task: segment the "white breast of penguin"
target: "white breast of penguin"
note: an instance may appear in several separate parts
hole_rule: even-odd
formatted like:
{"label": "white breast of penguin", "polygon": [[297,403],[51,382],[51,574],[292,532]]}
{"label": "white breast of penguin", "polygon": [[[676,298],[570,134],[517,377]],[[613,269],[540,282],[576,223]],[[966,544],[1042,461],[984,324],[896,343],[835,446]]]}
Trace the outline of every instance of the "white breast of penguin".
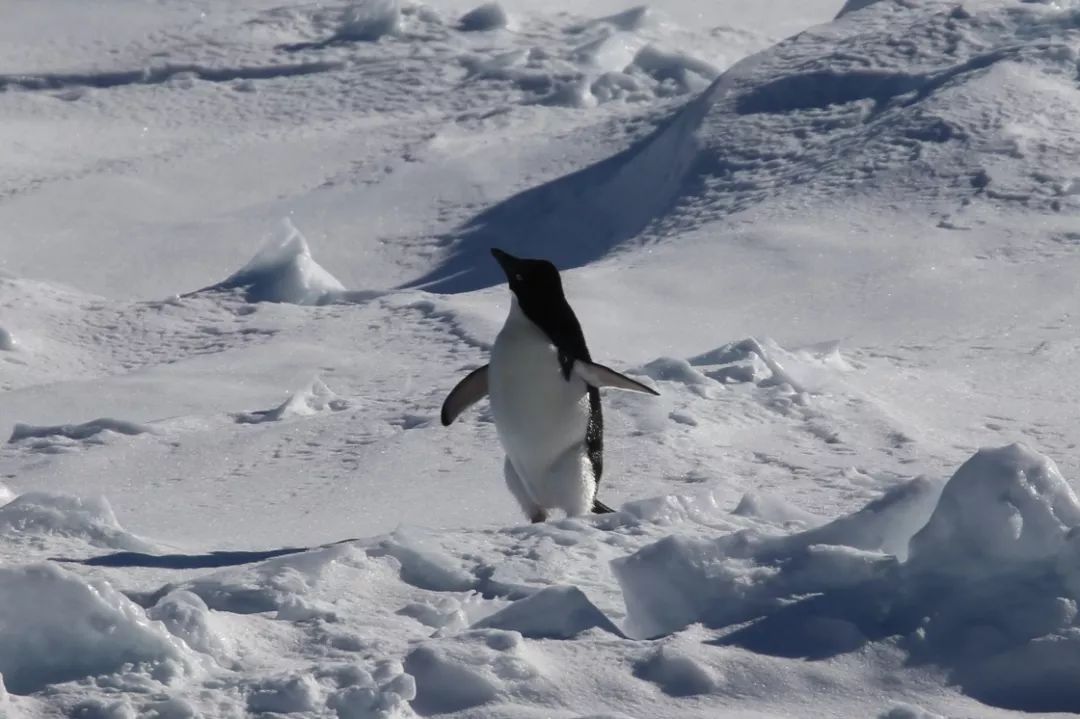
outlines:
{"label": "white breast of penguin", "polygon": [[543,331],[524,315],[515,299],[506,323],[497,337],[491,353],[489,369],[489,397],[498,435],[505,450],[515,468],[537,496],[547,494],[541,486],[554,463],[569,451],[583,453],[589,410],[585,382],[573,374],[568,382],[562,374],[557,350]]}

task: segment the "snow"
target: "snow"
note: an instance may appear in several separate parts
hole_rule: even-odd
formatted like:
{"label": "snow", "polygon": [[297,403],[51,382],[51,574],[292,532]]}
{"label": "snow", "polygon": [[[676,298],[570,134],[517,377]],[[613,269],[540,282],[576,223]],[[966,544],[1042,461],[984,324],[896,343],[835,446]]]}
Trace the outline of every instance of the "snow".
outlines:
{"label": "snow", "polygon": [[245,298],[249,302],[277,302],[306,305],[328,303],[340,297],[346,292],[344,286],[327,271],[314,261],[306,240],[287,218],[282,223],[277,233],[268,237],[263,246],[245,266],[220,283],[201,291],[229,290],[237,288],[243,289]]}
{"label": "snow", "polygon": [[134,551],[151,552],[156,549],[155,545],[132,535],[121,527],[108,501],[102,497],[83,497],[44,492],[29,492],[13,497],[7,489],[8,500],[0,509],[0,526],[9,541],[17,541],[21,538],[49,535],[82,539],[94,546]]}
{"label": "snow", "polygon": [[[925,717],[1080,713],[1080,557],[1076,407],[1077,185],[1076,8],[1067,3],[800,0],[630,3],[547,0],[292,3],[183,1],[127,3],[13,3],[0,30],[0,131],[8,151],[0,175],[0,434],[0,579],[0,716],[174,717],[268,714],[319,717]],[[510,299],[490,246],[556,262],[595,359],[659,387],[653,402],[605,392],[605,499],[617,512],[524,525],[501,477],[502,455],[485,401],[447,431],[437,420],[440,403],[462,374],[485,364]]]}
{"label": "snow", "polygon": [[12,443],[32,438],[41,439],[55,437],[61,437],[73,440],[81,440],[88,439],[103,432],[111,432],[128,435],[135,435],[150,431],[147,427],[128,421],[111,418],[100,418],[83,423],[54,426],[36,426],[17,422],[8,441]]}
{"label": "snow", "polygon": [[122,673],[145,674],[166,683],[199,669],[199,663],[182,641],[177,640],[162,626],[147,619],[145,612],[106,582],[89,583],[53,564],[33,564],[20,567],[0,568],[0,627],[5,638],[0,653],[0,668],[9,692],[27,694],[51,684],[99,674]]}
{"label": "snow", "polygon": [[384,36],[399,33],[401,20],[401,10],[397,0],[366,0],[348,5],[343,14],[341,23],[333,39],[345,41],[374,41]]}

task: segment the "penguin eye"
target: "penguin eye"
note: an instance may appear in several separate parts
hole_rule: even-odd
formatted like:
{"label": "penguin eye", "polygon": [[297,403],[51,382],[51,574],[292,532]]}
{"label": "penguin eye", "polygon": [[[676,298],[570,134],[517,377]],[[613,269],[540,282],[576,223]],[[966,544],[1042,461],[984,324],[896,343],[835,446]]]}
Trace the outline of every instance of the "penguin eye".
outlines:
{"label": "penguin eye", "polygon": [[523,277],[521,273],[516,273],[514,277],[515,280],[521,282],[519,281],[523,281]]}

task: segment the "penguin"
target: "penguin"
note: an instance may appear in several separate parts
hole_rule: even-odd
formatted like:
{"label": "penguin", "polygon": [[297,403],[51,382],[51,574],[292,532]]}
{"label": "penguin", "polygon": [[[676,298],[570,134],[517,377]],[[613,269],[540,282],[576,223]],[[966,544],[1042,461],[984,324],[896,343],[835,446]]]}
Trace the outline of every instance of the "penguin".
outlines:
{"label": "penguin", "polygon": [[447,427],[467,408],[488,395],[498,437],[505,452],[504,475],[508,488],[533,523],[545,521],[551,509],[561,509],[568,516],[614,511],[595,497],[603,468],[603,419],[599,389],[605,386],[658,396],[655,390],[607,367],[593,362],[577,317],[565,297],[558,269],[546,260],[517,258],[499,249],[490,250],[507,277],[511,294],[510,312],[492,347],[489,363],[465,376],[450,392],[441,409],[441,423]]}

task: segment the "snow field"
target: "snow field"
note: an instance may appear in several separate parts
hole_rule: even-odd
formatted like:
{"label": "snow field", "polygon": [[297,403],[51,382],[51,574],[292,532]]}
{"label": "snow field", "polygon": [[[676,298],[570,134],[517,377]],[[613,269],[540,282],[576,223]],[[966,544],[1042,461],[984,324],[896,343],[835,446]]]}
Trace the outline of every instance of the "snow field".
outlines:
{"label": "snow field", "polygon": [[[315,6],[181,2],[135,9],[111,28],[64,0],[68,22],[29,6],[14,9],[15,24],[51,28],[45,50],[13,36],[13,73],[0,78],[0,131],[17,140],[0,179],[0,390],[0,637],[0,714],[43,716],[581,717],[864,716],[898,718],[1080,711],[1076,473],[1074,405],[1076,237],[1076,8],[1062,3],[847,2],[839,19],[771,47],[770,34],[804,17],[782,2],[768,30],[731,24],[766,9],[672,2],[649,8],[590,6],[591,18],[515,0],[497,4],[349,2]],[[658,385],[660,399],[606,393],[607,471],[599,495],[620,512],[522,527],[499,478],[500,453],[483,403],[447,431],[434,418],[453,381],[484,362],[508,302],[495,265],[482,260],[491,245],[556,260],[598,360]]]}

